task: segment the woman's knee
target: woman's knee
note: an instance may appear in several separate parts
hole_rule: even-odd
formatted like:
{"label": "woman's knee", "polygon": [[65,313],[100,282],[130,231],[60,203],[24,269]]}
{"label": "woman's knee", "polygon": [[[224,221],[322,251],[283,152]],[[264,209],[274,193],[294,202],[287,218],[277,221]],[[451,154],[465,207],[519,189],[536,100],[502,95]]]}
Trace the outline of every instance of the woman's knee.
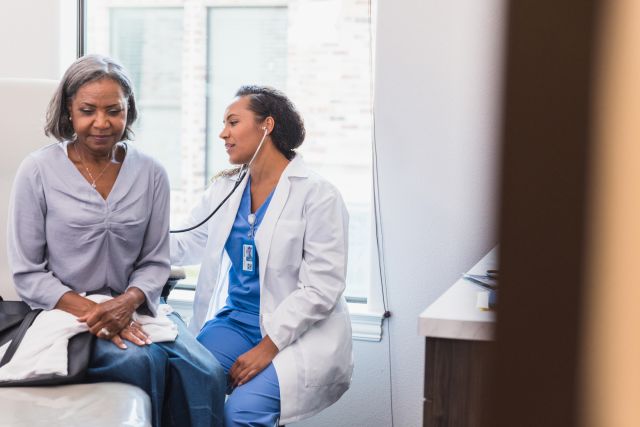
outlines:
{"label": "woman's knee", "polygon": [[244,425],[253,425],[253,423],[250,424],[252,416],[252,409],[247,407],[247,402],[236,394],[235,397],[232,393],[226,400],[224,408],[224,423],[225,427],[232,427]]}
{"label": "woman's knee", "polygon": [[278,386],[274,386],[272,381],[263,375],[259,375],[246,384],[235,389],[231,395],[229,395],[225,404],[224,415],[226,427],[251,425],[252,426],[261,426],[272,427],[279,417],[280,411],[280,399]]}
{"label": "woman's knee", "polygon": [[188,352],[185,352],[185,357],[194,365],[207,377],[218,379],[226,380],[226,374],[221,364],[215,356],[197,342],[194,339]]}
{"label": "woman's knee", "polygon": [[166,354],[158,350],[155,345],[140,347],[131,343],[127,343],[128,348],[123,350],[116,347],[113,343],[97,339],[88,373],[88,379],[92,381],[120,381],[139,386],[149,393],[151,384],[158,384],[164,382],[163,377],[168,363]]}
{"label": "woman's knee", "polygon": [[144,366],[162,361],[167,359],[166,354],[158,349],[154,345],[146,346],[139,346],[126,341],[127,349],[121,349],[111,342],[99,339],[95,341],[94,357],[105,360],[115,364],[124,365],[134,367]]}
{"label": "woman's knee", "polygon": [[275,410],[267,405],[260,405],[255,402],[249,402],[240,398],[233,398],[233,393],[226,401],[224,409],[224,422],[225,427],[254,426],[269,427],[273,427],[279,417],[279,410]]}

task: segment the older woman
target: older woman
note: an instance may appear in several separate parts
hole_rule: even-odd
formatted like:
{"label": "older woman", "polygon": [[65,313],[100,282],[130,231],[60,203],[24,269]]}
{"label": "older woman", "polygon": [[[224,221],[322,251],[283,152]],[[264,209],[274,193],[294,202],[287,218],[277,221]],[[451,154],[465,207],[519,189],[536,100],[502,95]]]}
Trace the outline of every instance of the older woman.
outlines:
{"label": "older woman", "polygon": [[220,135],[232,164],[245,165],[219,175],[190,216],[191,225],[201,220],[223,200],[236,185],[238,189],[211,222],[188,233],[173,235],[171,246],[172,261],[177,264],[202,263],[196,294],[193,330],[200,330],[198,338],[215,356],[228,374],[228,398],[225,405],[225,426],[256,426],[272,427],[276,422],[289,423],[311,416],[335,402],[349,387],[352,372],[351,335],[350,320],[343,294],[346,280],[348,216],[342,199],[336,188],[309,169],[295,150],[304,141],[305,131],[302,119],[291,102],[283,93],[268,87],[249,86],[241,88],[223,116],[224,127]]}
{"label": "older woman", "polygon": [[[8,245],[15,286],[21,298],[34,308],[61,309],[78,317],[97,336],[88,373],[88,382],[117,381],[133,384],[145,390],[151,398],[154,426],[203,426],[222,425],[221,417],[224,397],[224,375],[219,364],[189,333],[176,315],[169,316],[177,324],[179,333],[175,343],[153,343],[133,318],[134,311],[156,315],[162,288],[169,275],[169,186],[166,172],[157,162],[123,141],[129,139],[137,113],[131,82],[124,69],[110,58],[93,55],[78,59],[66,72],[50,104],[45,131],[61,142],[47,146],[29,155],[22,164],[15,179],[10,212]],[[84,296],[97,293],[114,297],[98,305]]]}

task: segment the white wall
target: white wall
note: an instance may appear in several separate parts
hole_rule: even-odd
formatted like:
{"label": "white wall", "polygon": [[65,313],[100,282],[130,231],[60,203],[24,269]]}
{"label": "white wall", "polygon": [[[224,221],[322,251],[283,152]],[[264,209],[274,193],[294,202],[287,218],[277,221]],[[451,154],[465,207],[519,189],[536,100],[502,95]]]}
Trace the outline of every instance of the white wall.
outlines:
{"label": "white wall", "polygon": [[59,22],[59,0],[32,0],[28,1],[3,1],[0,8],[0,77],[49,78],[59,78],[59,43],[60,39]]}
{"label": "white wall", "polygon": [[[474,1],[470,0],[379,0],[376,68],[376,123],[380,172],[380,187],[390,305],[393,315],[386,325],[382,343],[356,342],[354,347],[356,368],[352,388],[337,404],[312,419],[294,425],[299,426],[366,427],[391,425],[391,403],[395,427],[421,426],[424,365],[424,340],[417,335],[417,318],[420,312],[436,298],[495,243],[494,211],[497,156],[497,116],[503,0]],[[1,2],[0,10],[0,77],[29,77],[58,78],[62,60],[57,32],[59,28],[58,9],[60,1],[33,0],[28,2]],[[392,378],[390,387],[389,366]]]}
{"label": "white wall", "polygon": [[[469,0],[380,0],[378,4],[376,91],[375,111],[380,172],[381,198],[390,305],[393,314],[388,324],[390,331],[380,343],[355,343],[355,373],[352,387],[336,406],[313,418],[294,425],[309,427],[333,426],[347,427],[392,426],[389,411],[391,393],[393,397],[393,426],[410,427],[422,425],[424,360],[424,339],[417,335],[417,316],[495,243],[496,184],[498,157],[498,114],[501,72],[501,53],[504,6],[502,0],[473,1]],[[389,335],[391,339],[390,363],[393,386],[389,389]]]}

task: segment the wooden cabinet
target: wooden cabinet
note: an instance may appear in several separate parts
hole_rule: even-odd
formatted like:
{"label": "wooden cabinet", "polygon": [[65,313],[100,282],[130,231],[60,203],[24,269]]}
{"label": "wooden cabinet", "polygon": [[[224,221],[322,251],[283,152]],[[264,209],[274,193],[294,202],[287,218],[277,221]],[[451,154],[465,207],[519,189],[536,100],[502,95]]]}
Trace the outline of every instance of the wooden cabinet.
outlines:
{"label": "wooden cabinet", "polygon": [[[488,372],[489,353],[492,348],[495,313],[481,310],[476,307],[478,292],[483,292],[482,288],[461,278],[419,316],[419,333],[426,338],[425,356],[424,407],[423,425],[429,427],[471,427],[480,426],[482,421],[482,411],[488,407],[486,392],[490,376]],[[468,272],[474,274],[483,274],[489,269],[495,269],[497,264],[497,249],[494,248]]]}
{"label": "wooden cabinet", "polygon": [[424,427],[471,427],[480,426],[483,409],[487,407],[486,398],[483,394],[488,377],[486,363],[491,342],[438,338],[426,338],[424,408]]}

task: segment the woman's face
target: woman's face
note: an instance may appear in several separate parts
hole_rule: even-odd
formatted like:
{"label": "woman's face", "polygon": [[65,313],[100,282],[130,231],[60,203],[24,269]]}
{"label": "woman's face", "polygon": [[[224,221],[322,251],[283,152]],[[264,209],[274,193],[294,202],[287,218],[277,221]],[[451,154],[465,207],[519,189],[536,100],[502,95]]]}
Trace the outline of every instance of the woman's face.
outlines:
{"label": "woman's face", "polygon": [[108,78],[87,83],[79,88],[69,105],[69,109],[72,123],[78,142],[91,152],[105,154],[110,151],[113,146],[122,139],[126,125],[127,117],[127,103],[121,86],[116,82]]}
{"label": "woman's face", "polygon": [[249,162],[257,149],[259,143],[264,133],[260,126],[256,121],[256,116],[249,108],[249,98],[245,96],[237,99],[229,105],[225,111],[223,121],[224,127],[219,135],[224,141],[226,150],[231,164],[243,164]]}

